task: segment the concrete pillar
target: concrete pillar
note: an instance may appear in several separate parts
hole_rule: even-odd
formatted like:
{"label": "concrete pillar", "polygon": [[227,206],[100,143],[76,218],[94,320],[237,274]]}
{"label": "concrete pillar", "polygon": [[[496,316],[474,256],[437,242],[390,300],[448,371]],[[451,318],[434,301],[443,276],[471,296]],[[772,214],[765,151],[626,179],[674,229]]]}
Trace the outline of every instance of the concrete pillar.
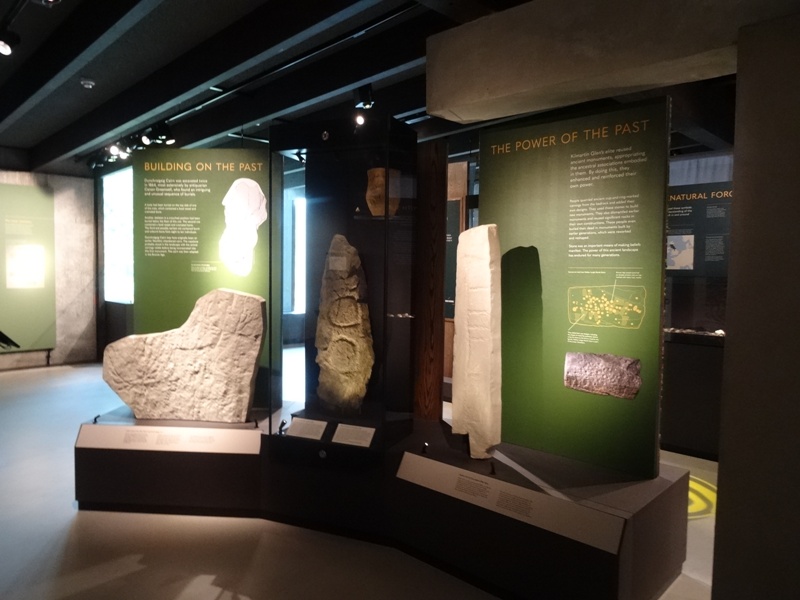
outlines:
{"label": "concrete pillar", "polygon": [[718,504],[712,596],[716,600],[800,597],[800,580],[796,572],[800,546],[800,470],[796,464],[800,455],[800,389],[797,372],[800,356],[800,312],[796,303],[800,293],[800,71],[800,13],[790,17],[742,28],[739,36],[734,174],[735,204],[733,210],[722,406]]}

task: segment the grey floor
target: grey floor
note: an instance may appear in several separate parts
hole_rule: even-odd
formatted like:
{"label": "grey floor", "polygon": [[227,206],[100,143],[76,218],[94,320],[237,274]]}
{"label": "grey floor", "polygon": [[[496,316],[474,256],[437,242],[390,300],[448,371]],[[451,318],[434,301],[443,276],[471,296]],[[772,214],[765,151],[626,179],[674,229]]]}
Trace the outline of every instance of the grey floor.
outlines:
{"label": "grey floor", "polygon": [[[5,600],[237,600],[329,598],[434,599],[487,599],[493,596],[395,549],[265,520],[78,511],[74,496],[73,449],[79,425],[122,405],[102,380],[98,364],[0,372],[0,599]],[[687,560],[682,573],[660,600],[705,600],[710,598],[711,561],[714,516],[689,521]],[[665,452],[662,461],[689,468],[693,475],[716,484],[716,464]]]}

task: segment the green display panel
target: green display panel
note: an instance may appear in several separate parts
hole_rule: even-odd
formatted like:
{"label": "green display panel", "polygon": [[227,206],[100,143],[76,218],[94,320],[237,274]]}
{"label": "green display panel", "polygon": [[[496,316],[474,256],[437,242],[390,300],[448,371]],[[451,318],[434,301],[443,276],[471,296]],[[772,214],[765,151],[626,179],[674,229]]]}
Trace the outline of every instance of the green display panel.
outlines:
{"label": "green display panel", "polygon": [[668,106],[665,100],[599,113],[547,121],[542,119],[508,124],[484,131],[481,140],[481,223],[497,223],[502,252],[502,421],[503,441],[614,469],[639,477],[655,477],[658,472],[658,425],[660,393],[665,201],[668,149]]}
{"label": "green display panel", "polygon": [[[269,229],[268,224],[269,152],[239,149],[200,150],[158,149],[136,154],[134,164],[134,329],[137,334],[175,329],[185,322],[199,297],[216,288],[225,288],[269,297]],[[267,343],[261,365],[267,365]]]}
{"label": "green display panel", "polygon": [[0,184],[0,278],[0,353],[54,348],[56,341],[56,320],[54,246],[54,206],[52,192],[41,187]]}

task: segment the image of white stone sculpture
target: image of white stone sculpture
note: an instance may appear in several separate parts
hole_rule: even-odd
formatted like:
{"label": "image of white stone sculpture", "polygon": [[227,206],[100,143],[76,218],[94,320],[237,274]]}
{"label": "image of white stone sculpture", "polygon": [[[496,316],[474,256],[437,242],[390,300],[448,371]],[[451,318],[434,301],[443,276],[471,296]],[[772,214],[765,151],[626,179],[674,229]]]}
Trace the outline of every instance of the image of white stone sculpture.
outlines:
{"label": "image of white stone sculpture", "polygon": [[564,385],[569,388],[596,394],[613,396],[632,400],[638,392],[642,384],[640,373],[641,364],[639,359],[616,355],[573,352],[568,352],[565,359],[564,378]]}
{"label": "image of white stone sculpture", "polygon": [[454,353],[452,384],[452,428],[454,433],[469,435],[470,457],[480,459],[492,457],[492,450],[501,440],[501,254],[496,224],[475,227],[465,231],[459,235],[457,253]]}
{"label": "image of white stone sculpture", "polygon": [[320,368],[317,392],[321,405],[328,410],[344,413],[357,413],[361,408],[374,362],[374,351],[367,301],[367,286],[358,251],[342,235],[336,234],[332,239],[326,259],[320,294],[320,300],[315,342],[317,350],[316,361]]}
{"label": "image of white stone sculpture", "polygon": [[226,227],[219,241],[219,257],[229,271],[237,276],[247,276],[251,272],[253,264],[253,253],[258,240],[258,227],[268,219],[266,198],[259,184],[250,178],[238,178],[232,184],[222,201]]}
{"label": "image of white stone sculpture", "polygon": [[260,296],[230,290],[216,289],[202,296],[196,303],[186,322],[179,328],[162,332],[129,336],[106,346],[103,359],[103,378],[108,384],[132,410],[136,419],[157,419],[241,423],[246,422],[253,400],[255,380],[266,331],[266,301]]}

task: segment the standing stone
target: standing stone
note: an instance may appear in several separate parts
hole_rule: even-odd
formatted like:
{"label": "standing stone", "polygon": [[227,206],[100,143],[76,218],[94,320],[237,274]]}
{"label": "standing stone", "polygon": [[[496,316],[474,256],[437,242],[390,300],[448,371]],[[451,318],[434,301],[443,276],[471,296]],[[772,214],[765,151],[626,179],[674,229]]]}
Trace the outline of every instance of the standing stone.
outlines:
{"label": "standing stone", "polygon": [[454,355],[452,386],[452,427],[454,433],[468,434],[471,458],[488,458],[492,456],[491,448],[501,442],[501,256],[496,224],[470,228],[459,235],[457,255]]}
{"label": "standing stone", "polygon": [[341,235],[337,234],[333,237],[327,256],[322,281],[315,343],[317,350],[316,362],[320,367],[317,395],[325,408],[338,412],[352,413],[360,410],[374,362],[374,354],[368,306],[366,302],[366,283],[358,251]]}
{"label": "standing stone", "polygon": [[137,419],[171,419],[236,423],[245,422],[252,404],[257,370],[265,335],[266,323],[266,301],[259,296],[228,290],[217,289],[206,294],[198,300],[187,321],[177,329],[157,333],[128,336],[107,346],[103,360],[103,378],[132,410]]}

